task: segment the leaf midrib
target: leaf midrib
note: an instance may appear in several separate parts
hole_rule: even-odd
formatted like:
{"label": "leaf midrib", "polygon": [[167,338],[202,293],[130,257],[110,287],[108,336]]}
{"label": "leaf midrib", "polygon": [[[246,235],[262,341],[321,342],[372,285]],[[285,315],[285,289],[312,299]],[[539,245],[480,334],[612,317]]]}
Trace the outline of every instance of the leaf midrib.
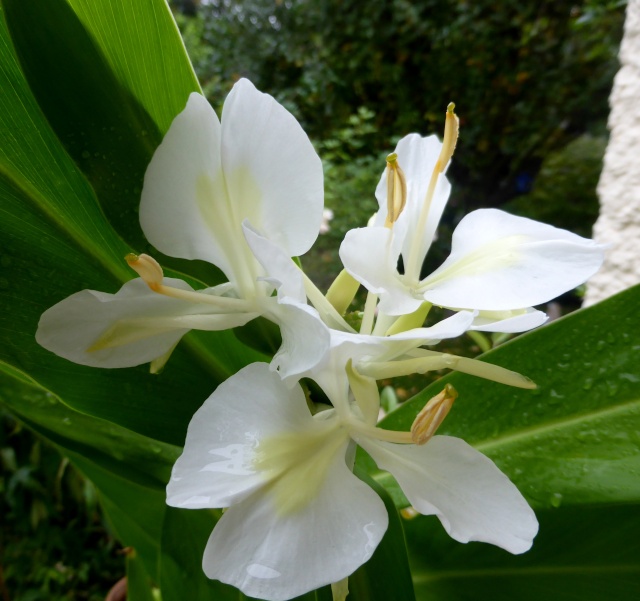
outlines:
{"label": "leaf midrib", "polygon": [[514,568],[493,568],[474,570],[445,570],[433,573],[414,576],[414,584],[424,584],[440,580],[466,578],[480,578],[548,575],[569,575],[574,574],[578,575],[598,573],[603,574],[612,574],[640,572],[640,565],[636,564],[610,565],[599,565],[586,564],[582,565],[554,566],[537,566]]}
{"label": "leaf midrib", "polygon": [[629,411],[636,407],[640,409],[640,399],[634,399],[627,402],[607,407],[593,412],[580,414],[576,416],[572,416],[541,425],[532,427],[513,433],[504,435],[494,439],[471,443],[474,448],[483,452],[504,446],[512,445],[527,439],[548,434],[554,431],[560,430],[581,424],[591,421],[609,417]]}

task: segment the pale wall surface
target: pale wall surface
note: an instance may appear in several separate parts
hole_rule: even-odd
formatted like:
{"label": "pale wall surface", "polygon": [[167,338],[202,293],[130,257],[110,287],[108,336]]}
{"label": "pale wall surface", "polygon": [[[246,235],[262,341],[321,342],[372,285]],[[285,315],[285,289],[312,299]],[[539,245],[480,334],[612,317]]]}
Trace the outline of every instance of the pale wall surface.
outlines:
{"label": "pale wall surface", "polygon": [[610,137],[605,156],[603,169],[598,186],[598,192],[601,208],[599,217],[594,227],[594,240],[611,245],[606,254],[605,265],[588,283],[584,305],[592,304],[640,282],[640,0],[630,0],[627,9],[624,34],[620,54],[621,67],[616,76],[610,100],[611,110],[609,121]]}

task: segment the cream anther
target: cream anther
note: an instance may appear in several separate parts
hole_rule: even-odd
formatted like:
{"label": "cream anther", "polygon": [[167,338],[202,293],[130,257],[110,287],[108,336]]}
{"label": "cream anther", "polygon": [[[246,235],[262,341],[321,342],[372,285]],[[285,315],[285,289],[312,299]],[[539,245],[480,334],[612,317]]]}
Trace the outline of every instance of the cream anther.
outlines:
{"label": "cream anther", "polygon": [[438,171],[442,173],[453,155],[456,147],[459,131],[459,119],[454,111],[455,105],[452,101],[447,107],[445,125],[445,129],[443,137],[443,143],[437,163]]}
{"label": "cream anther", "polygon": [[411,428],[411,436],[414,443],[418,445],[423,445],[433,436],[438,428],[444,420],[449,412],[458,394],[453,386],[447,384],[443,390],[429,401],[416,417]]}
{"label": "cream anther", "polygon": [[387,156],[387,165],[386,169],[387,181],[387,215],[384,226],[390,228],[396,222],[405,207],[407,194],[407,187],[405,175],[398,162],[396,152]]}
{"label": "cream anther", "polygon": [[137,255],[130,253],[125,258],[128,264],[145,282],[152,290],[156,290],[162,285],[163,275],[163,270],[157,261],[150,256],[145,254]]}

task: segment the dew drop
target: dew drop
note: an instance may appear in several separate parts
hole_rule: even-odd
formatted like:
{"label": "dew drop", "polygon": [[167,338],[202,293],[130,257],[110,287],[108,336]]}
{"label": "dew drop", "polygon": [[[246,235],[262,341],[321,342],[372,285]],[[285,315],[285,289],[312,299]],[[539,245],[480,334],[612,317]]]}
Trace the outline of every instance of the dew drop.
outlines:
{"label": "dew drop", "polygon": [[551,506],[557,508],[561,506],[563,498],[563,495],[560,493],[555,493],[550,496],[549,502]]}

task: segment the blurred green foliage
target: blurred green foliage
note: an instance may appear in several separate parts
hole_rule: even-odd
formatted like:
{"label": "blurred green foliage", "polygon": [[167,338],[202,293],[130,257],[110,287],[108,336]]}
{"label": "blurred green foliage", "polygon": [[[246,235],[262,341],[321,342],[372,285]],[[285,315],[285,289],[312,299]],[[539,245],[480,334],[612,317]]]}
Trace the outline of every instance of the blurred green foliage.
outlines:
{"label": "blurred green foliage", "polygon": [[591,224],[597,219],[599,206],[596,190],[607,141],[605,137],[594,137],[585,133],[562,149],[549,153],[545,158],[530,193],[518,197],[503,207],[511,213],[527,216],[574,232],[587,237],[591,236]]}
{"label": "blurred green foliage", "polygon": [[370,146],[353,149],[355,156],[389,150],[389,138],[415,131],[425,134],[441,131],[445,106],[455,100],[461,119],[461,136],[452,171],[456,185],[453,202],[463,209],[500,205],[521,191],[522,173],[534,176],[543,157],[584,132],[602,133],[608,110],[607,100],[617,63],[616,57],[622,29],[625,2],[617,0],[545,0],[540,2],[443,0],[360,2],[356,0],[248,0],[210,0],[206,2],[175,2],[193,16],[178,15],[196,71],[213,103],[219,105],[235,80],[245,75],[261,89],[268,91],[294,112],[313,140],[329,140],[361,106],[375,110]]}
{"label": "blurred green foliage", "polygon": [[0,415],[0,513],[3,517],[0,530],[0,599],[16,601],[101,601],[124,570],[124,559],[116,554],[117,544],[108,533],[102,520],[94,487],[52,447],[42,442],[12,418],[4,409]]}

